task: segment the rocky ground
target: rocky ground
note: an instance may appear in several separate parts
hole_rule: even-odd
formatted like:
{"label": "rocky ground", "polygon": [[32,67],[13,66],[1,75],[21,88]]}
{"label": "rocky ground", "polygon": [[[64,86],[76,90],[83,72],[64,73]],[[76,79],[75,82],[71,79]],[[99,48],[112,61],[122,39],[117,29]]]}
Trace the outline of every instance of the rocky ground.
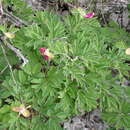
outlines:
{"label": "rocky ground", "polygon": [[[87,9],[91,9],[96,13],[99,18],[101,22],[101,24],[104,24],[111,20],[112,20],[118,23],[121,27],[125,27],[126,29],[130,31],[130,19],[128,17],[129,14],[127,6],[130,1],[128,0],[75,0],[74,4],[77,6],[83,7]],[[58,0],[24,0],[27,1],[29,5],[33,7],[33,9],[42,10],[52,9],[52,8],[56,10],[61,14],[63,15],[67,13],[65,12],[68,12],[69,8],[71,8],[71,5],[65,5],[65,4],[61,2],[59,6],[56,1]]]}
{"label": "rocky ground", "polygon": [[74,117],[68,121],[63,123],[65,125],[63,125],[66,130],[106,130],[108,127],[109,129],[108,125],[103,122],[100,117],[100,111],[97,109],[89,113],[87,113],[81,116],[81,115]]}

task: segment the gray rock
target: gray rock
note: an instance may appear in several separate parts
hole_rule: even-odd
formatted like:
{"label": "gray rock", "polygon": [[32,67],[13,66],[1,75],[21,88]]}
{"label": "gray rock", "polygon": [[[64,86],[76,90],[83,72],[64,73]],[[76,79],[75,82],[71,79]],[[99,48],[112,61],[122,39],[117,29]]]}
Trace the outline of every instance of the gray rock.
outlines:
{"label": "gray rock", "polygon": [[97,109],[87,114],[73,117],[72,119],[66,122],[64,122],[64,129],[69,130],[105,130],[109,127],[100,119],[100,111]]}
{"label": "gray rock", "polygon": [[[93,8],[96,14],[99,15],[98,11],[99,12],[101,12],[102,17],[105,17],[102,19],[106,19],[107,22],[112,20],[119,24],[121,28],[122,27],[126,28],[126,30],[130,30],[130,18],[128,18],[129,12],[128,14],[127,4],[130,3],[130,1],[128,0],[76,0],[79,4],[79,5],[89,9],[90,8],[92,9]],[[58,10],[57,3],[56,5],[57,0],[23,0],[29,3],[28,4],[32,6],[34,10],[35,9],[40,10],[44,10],[52,8],[57,8]],[[59,12],[61,13],[59,14],[65,14],[63,13]]]}

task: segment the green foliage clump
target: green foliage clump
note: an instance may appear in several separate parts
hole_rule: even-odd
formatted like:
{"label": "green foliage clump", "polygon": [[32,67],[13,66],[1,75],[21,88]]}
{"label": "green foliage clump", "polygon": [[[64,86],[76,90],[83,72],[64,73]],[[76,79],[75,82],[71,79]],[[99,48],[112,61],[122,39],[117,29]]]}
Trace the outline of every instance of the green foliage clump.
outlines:
{"label": "green foliage clump", "polygon": [[24,20],[26,20],[26,22],[29,22],[31,17],[32,17],[33,13],[33,12],[32,8],[28,5],[26,4],[28,3],[21,1],[23,0],[3,0],[4,10],[6,13],[8,7],[11,11],[12,11],[14,15]]}
{"label": "green foliage clump", "polygon": [[[61,20],[60,17],[52,13],[46,11],[42,12],[35,12],[35,16],[31,15],[28,19],[34,24],[19,28],[15,34],[15,38],[7,41],[20,50],[29,61],[25,66],[22,66],[18,69],[15,68],[12,72],[9,71],[4,78],[2,84],[0,84],[0,119],[1,129],[6,128],[10,130],[61,130],[59,123],[77,114],[84,114],[85,112],[89,112],[97,108],[101,110],[103,119],[116,128],[130,128],[130,116],[129,118],[130,108],[129,100],[130,92],[128,94],[129,88],[120,86],[125,82],[125,77],[129,77],[128,70],[129,72],[129,67],[126,61],[130,59],[125,53],[125,49],[127,48],[126,39],[122,39],[119,37],[125,34],[121,31],[119,36],[115,31],[111,36],[112,31],[109,27],[102,28],[96,18],[89,19],[81,18],[78,14],[67,16]],[[28,119],[22,116],[24,115],[18,116],[18,113],[12,111],[12,107],[21,105],[19,104],[24,104],[25,106],[32,105],[29,109],[31,115]],[[55,57],[46,61],[39,52],[39,48],[47,48]],[[0,68],[1,70],[6,62],[2,56],[3,62],[0,58],[1,63]],[[6,50],[9,54],[14,55]],[[13,58],[6,57],[11,60]],[[114,71],[117,73],[113,75]],[[15,64],[14,60],[12,64]],[[116,82],[120,82],[120,85]]]}

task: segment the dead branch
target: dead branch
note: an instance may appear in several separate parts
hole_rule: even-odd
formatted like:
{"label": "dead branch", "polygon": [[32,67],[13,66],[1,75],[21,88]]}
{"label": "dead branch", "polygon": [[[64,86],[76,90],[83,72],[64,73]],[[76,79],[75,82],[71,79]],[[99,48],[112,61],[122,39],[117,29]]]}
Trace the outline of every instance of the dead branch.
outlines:
{"label": "dead branch", "polygon": [[6,43],[7,47],[11,49],[17,56],[17,58],[18,56],[20,60],[21,59],[23,61],[22,66],[24,66],[28,63],[28,59],[26,59],[23,55],[20,50],[11,45],[12,44],[7,43],[7,45]]}
{"label": "dead branch", "polygon": [[18,26],[27,26],[28,24],[28,23],[24,21],[12,14],[5,10],[3,11],[3,15],[5,15],[8,19],[9,17],[9,20],[13,23]]}

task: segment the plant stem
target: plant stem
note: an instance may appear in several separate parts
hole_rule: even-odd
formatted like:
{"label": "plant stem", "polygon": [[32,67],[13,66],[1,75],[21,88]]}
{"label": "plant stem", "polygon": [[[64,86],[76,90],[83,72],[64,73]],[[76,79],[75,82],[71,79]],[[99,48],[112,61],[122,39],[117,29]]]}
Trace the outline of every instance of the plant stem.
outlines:
{"label": "plant stem", "polygon": [[[13,72],[12,67],[8,59],[4,48],[2,44],[0,44],[0,46],[1,46],[4,57],[7,63],[11,73],[12,79],[17,88],[18,91],[19,87],[15,79]],[[22,104],[22,99],[20,94],[17,95],[19,95],[19,99]]]}

